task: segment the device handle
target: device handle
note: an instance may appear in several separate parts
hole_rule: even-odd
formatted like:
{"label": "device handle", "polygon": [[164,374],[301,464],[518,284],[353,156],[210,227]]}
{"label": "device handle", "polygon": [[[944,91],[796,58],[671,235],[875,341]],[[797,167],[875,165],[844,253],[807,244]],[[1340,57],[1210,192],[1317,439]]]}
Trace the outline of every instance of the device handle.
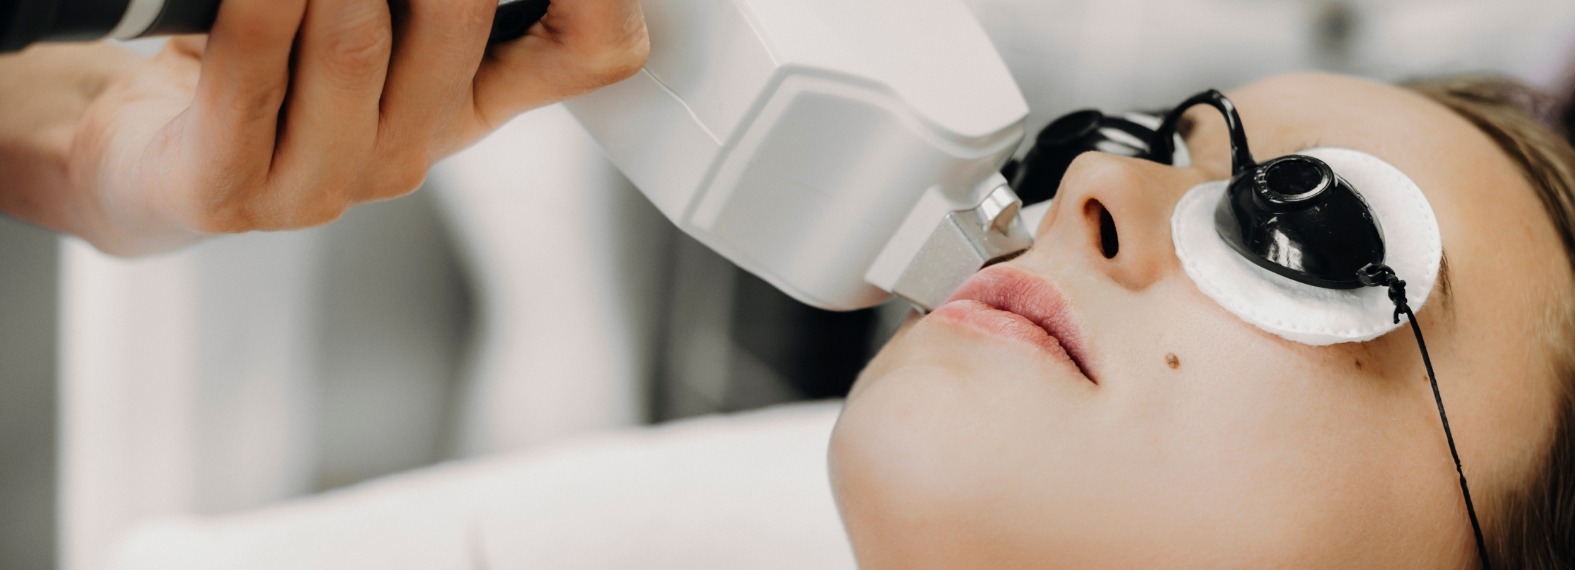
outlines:
{"label": "device handle", "polygon": [[508,42],[522,37],[538,22],[545,16],[550,5],[550,0],[501,0],[495,16],[489,42],[494,44]]}
{"label": "device handle", "polygon": [[[212,27],[220,5],[219,0],[0,0],[0,52],[18,51],[33,43],[43,41],[78,41],[110,38],[122,40],[165,35],[207,33]],[[493,44],[510,41],[521,37],[546,14],[551,0],[500,0],[489,40]]]}

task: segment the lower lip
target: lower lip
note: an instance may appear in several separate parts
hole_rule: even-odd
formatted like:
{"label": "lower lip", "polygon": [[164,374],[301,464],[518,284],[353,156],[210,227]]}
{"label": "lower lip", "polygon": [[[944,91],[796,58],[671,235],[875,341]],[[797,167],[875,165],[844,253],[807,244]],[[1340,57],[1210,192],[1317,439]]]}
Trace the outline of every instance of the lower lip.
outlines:
{"label": "lower lip", "polygon": [[1081,374],[1080,370],[1057,338],[1024,316],[1011,312],[998,309],[984,302],[963,299],[946,303],[931,313],[930,317],[947,321],[996,337],[1030,345],[1046,353]]}

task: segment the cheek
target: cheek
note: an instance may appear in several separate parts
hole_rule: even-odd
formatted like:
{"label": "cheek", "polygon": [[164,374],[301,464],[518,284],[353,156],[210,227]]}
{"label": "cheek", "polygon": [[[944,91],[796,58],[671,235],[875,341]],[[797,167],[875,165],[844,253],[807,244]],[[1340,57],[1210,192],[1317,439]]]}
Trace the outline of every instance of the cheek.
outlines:
{"label": "cheek", "polygon": [[1022,466],[1046,455],[1068,455],[1042,436],[1046,431],[1037,415],[1005,398],[964,388],[961,379],[924,366],[893,370],[889,381],[871,385],[868,391],[849,402],[833,434],[830,453],[831,481],[861,569],[1031,567],[1040,565],[1035,545],[1041,543],[1045,529],[1041,522],[1023,518],[1026,514],[1051,515],[1034,504],[1039,470]]}
{"label": "cheek", "polygon": [[[980,341],[969,336],[920,326],[890,344],[863,374],[834,431],[830,454],[832,485],[862,568],[881,568],[1022,566],[1033,550],[1006,546],[1035,544],[1042,529],[1038,524],[1021,524],[1025,502],[1031,502],[1044,458],[1074,455],[1061,445],[1092,439],[1076,432],[1097,424],[1079,419],[1095,389],[1083,379],[1027,372],[1031,365],[1015,347]],[[1064,437],[1047,438],[1053,432]]]}
{"label": "cheek", "polygon": [[[1448,561],[1457,554],[1462,520],[1453,509],[1458,502],[1452,471],[1425,380],[1403,373],[1391,379],[1376,372],[1389,367],[1355,347],[1313,349],[1288,345],[1250,329],[1218,328],[1208,335],[1182,335],[1170,341],[1182,358],[1182,368],[1167,377],[1134,378],[1107,419],[1112,426],[1105,443],[1121,452],[1105,468],[1144,473],[1149,485],[1132,488],[1160,490],[1140,497],[1150,510],[1188,519],[1195,541],[1222,545],[1221,536],[1250,538],[1233,546],[1266,566],[1282,566],[1289,560],[1316,567],[1408,566],[1437,555]],[[1150,527],[1151,532],[1169,532],[1160,521],[1141,519],[1124,527]],[[1371,358],[1367,370],[1357,370],[1354,362]]]}
{"label": "cheek", "polygon": [[[1452,482],[1446,455],[1433,445],[1437,430],[1425,386],[1354,368],[1362,349],[1315,349],[1284,343],[1203,304],[1159,301],[1175,291],[1159,291],[1102,308],[1098,299],[1079,306],[1105,319],[1086,328],[1107,358],[1107,381],[1095,389],[1028,371],[1010,350],[920,327],[906,332],[870,365],[837,426],[831,448],[832,478],[849,532],[864,567],[913,567],[944,560],[939,566],[1032,566],[1050,562],[1073,566],[1210,566],[1245,561],[1258,565],[1342,566],[1384,561],[1406,566],[1423,553],[1453,553]],[[1180,366],[1170,369],[1163,356],[1176,353]]]}

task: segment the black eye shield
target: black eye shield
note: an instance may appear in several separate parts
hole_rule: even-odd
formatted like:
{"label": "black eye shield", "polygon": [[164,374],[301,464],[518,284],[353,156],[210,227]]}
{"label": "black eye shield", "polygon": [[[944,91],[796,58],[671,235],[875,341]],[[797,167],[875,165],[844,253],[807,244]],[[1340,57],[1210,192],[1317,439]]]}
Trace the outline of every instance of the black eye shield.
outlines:
{"label": "black eye shield", "polygon": [[1253,159],[1237,108],[1222,93],[1212,90],[1196,95],[1168,113],[1157,126],[1138,117],[1108,116],[1096,110],[1082,110],[1059,118],[1040,133],[1032,150],[1011,173],[1014,188],[1027,204],[1052,198],[1072,161],[1083,152],[1098,151],[1172,164],[1176,163],[1176,128],[1185,112],[1196,105],[1209,105],[1222,112],[1230,134],[1232,174],[1226,200],[1217,207],[1215,224],[1221,239],[1256,265],[1290,279],[1322,288],[1351,289],[1367,286],[1360,277],[1364,267],[1383,264],[1385,253],[1382,228],[1373,212],[1351,185],[1321,160],[1299,153],[1259,163]]}

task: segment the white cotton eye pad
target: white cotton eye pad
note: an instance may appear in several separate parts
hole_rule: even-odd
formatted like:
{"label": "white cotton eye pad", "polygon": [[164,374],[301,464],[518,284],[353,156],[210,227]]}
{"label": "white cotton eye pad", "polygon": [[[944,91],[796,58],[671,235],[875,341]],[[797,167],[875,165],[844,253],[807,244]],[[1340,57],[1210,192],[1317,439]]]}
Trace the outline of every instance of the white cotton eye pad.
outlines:
{"label": "white cotton eye pad", "polygon": [[[1176,206],[1172,221],[1173,240],[1183,269],[1203,293],[1230,312],[1258,328],[1296,342],[1319,346],[1371,340],[1402,326],[1394,322],[1394,306],[1383,287],[1371,287],[1349,290],[1326,289],[1297,282],[1255,265],[1225,243],[1215,231],[1215,209],[1224,196],[1228,181],[1214,181],[1191,189]],[[1347,180],[1372,208],[1381,228],[1386,248],[1385,261],[1406,284],[1407,299],[1412,309],[1419,312],[1434,288],[1442,256],[1441,238],[1434,213],[1417,185],[1396,168],[1371,155],[1350,149],[1320,148],[1299,153],[1324,160],[1336,174]]]}

